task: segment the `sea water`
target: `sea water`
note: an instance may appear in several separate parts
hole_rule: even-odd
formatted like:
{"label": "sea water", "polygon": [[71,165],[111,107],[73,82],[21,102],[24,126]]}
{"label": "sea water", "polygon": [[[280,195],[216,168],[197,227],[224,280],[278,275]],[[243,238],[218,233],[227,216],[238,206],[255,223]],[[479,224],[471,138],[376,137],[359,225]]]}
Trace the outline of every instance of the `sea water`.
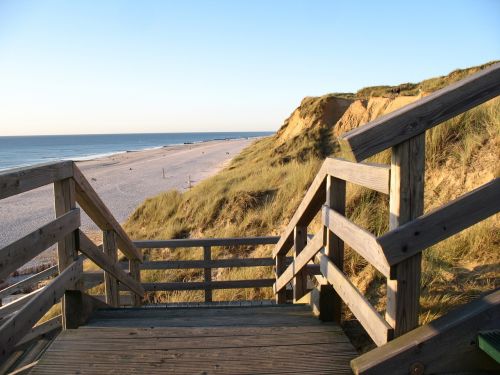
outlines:
{"label": "sea water", "polygon": [[271,132],[200,132],[198,133],[163,133],[129,134],[78,135],[17,136],[0,137],[0,170],[26,166],[59,160],[87,160],[119,153],[145,150],[183,144],[189,144],[217,140],[249,138],[265,136],[272,134]]}

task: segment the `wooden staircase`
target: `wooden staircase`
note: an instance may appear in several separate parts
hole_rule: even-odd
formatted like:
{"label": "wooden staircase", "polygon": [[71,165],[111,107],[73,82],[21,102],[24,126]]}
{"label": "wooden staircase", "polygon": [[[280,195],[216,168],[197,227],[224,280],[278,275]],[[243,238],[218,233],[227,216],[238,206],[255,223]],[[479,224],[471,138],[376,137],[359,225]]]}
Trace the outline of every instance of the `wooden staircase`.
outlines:
{"label": "wooden staircase", "polygon": [[[56,275],[46,286],[0,308],[0,371],[43,373],[234,373],[349,373],[348,362],[356,374],[490,373],[500,370],[483,332],[500,329],[500,290],[493,291],[468,305],[423,327],[418,327],[421,261],[424,250],[500,211],[500,177],[430,212],[424,212],[423,201],[424,186],[425,132],[440,123],[500,94],[500,63],[343,135],[340,139],[346,159],[327,158],[281,237],[191,239],[148,241],[132,241],[73,162],[62,162],[8,171],[0,173],[0,200],[48,184],[54,184],[56,219],[0,250],[0,280],[55,243],[58,249],[58,265],[0,291],[1,299],[25,286]],[[388,233],[376,236],[352,222],[345,214],[347,184],[355,184],[389,196],[390,226]],[[345,243],[383,275],[387,285],[387,307],[379,312],[343,273]],[[213,302],[213,291],[220,288],[274,288],[276,305],[221,306]],[[205,294],[203,305],[151,307],[142,305],[146,291],[200,290]],[[343,304],[354,315],[378,348],[357,357],[341,329]],[[203,281],[141,283],[141,269],[204,269]],[[276,278],[250,280],[212,280],[213,267],[273,267]],[[254,246],[273,245],[272,257],[244,259],[213,259],[212,247]],[[142,249],[203,249],[202,260],[144,262]],[[103,230],[103,245],[97,245],[80,230],[80,208]],[[389,148],[392,156],[390,165],[376,165],[361,161]],[[62,298],[62,315],[43,323],[37,322]],[[308,226],[317,215],[321,215],[322,227],[315,235],[308,234]],[[105,286],[105,295],[100,299],[86,292],[102,282]],[[89,259],[100,268],[100,272],[83,272],[84,259]],[[44,341],[63,329],[51,345]],[[126,261],[118,259],[118,249],[124,254]],[[320,320],[311,318],[311,307]],[[27,353],[35,345],[39,350]],[[122,309],[129,304],[136,308]]]}

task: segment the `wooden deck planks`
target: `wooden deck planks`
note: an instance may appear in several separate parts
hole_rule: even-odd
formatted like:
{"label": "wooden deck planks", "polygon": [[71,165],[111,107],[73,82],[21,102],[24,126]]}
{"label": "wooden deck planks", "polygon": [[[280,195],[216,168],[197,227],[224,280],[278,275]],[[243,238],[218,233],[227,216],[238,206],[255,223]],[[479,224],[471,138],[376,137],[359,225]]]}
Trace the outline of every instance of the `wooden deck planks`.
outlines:
{"label": "wooden deck planks", "polygon": [[310,373],[333,374],[351,374],[349,361],[356,356],[356,352],[342,330],[334,323],[322,323],[312,317],[309,307],[302,305],[282,306],[278,305],[241,307],[237,306],[218,307],[210,304],[210,307],[113,309],[98,311],[86,326],[62,332],[49,348],[30,374],[165,374],[306,374]]}

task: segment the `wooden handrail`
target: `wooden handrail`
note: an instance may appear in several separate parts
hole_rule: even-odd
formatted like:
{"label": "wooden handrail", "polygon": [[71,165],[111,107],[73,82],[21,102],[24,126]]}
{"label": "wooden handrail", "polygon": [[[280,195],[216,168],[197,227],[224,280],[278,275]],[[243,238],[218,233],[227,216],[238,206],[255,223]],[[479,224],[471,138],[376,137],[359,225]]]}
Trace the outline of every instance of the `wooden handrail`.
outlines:
{"label": "wooden handrail", "polygon": [[359,321],[376,344],[380,346],[388,342],[393,336],[393,329],[376,310],[371,304],[359,291],[342,271],[335,266],[324,253],[320,252],[315,256],[320,264],[321,273],[332,286]]}
{"label": "wooden handrail", "polygon": [[141,284],[125,273],[117,263],[112,262],[112,260],[89,239],[81,230],[79,233],[79,250],[100,267],[111,275],[133,292],[142,297],[143,297],[145,291]]}
{"label": "wooden handrail", "polygon": [[500,177],[493,180],[441,207],[436,209],[381,236],[377,240],[383,251],[388,263],[392,266],[453,235],[485,219],[490,216],[500,212]]}
{"label": "wooden handrail", "polygon": [[14,346],[21,338],[27,334],[36,323],[50,308],[55,302],[61,298],[66,290],[74,286],[80,277],[81,268],[83,261],[83,257],[75,261],[47,285],[41,289],[34,297],[15,314],[4,323],[0,328],[0,359],[4,358],[13,350]]}
{"label": "wooden handrail", "polygon": [[74,209],[18,240],[8,245],[0,250],[0,279],[3,279],[24,264],[75,230],[80,226],[80,213],[79,209]]}
{"label": "wooden handrail", "polygon": [[59,315],[33,327],[21,340],[17,342],[15,349],[16,350],[21,346],[25,345],[38,338],[51,332],[62,328],[62,315]]}
{"label": "wooden handrail", "polygon": [[280,237],[278,236],[264,236],[262,237],[243,237],[221,238],[194,238],[178,239],[156,240],[136,240],[132,243],[138,248],[186,248],[210,246],[231,246],[254,245],[259,245],[276,244]]}
{"label": "wooden handrail", "polygon": [[411,104],[372,121],[365,125],[354,129],[340,136],[339,141],[345,156],[359,162],[384,150],[392,147],[412,138],[445,121],[495,97],[500,94],[500,62],[479,72],[435,92]]}
{"label": "wooden handrail", "polygon": [[0,300],[5,297],[15,293],[23,289],[33,285],[38,282],[42,280],[46,279],[57,274],[58,272],[58,266],[56,265],[42,271],[5,288],[0,291]]}
{"label": "wooden handrail", "polygon": [[31,292],[22,296],[22,297],[18,298],[11,302],[5,305],[0,307],[0,318],[3,318],[17,311],[25,305],[39,293],[41,289],[37,289],[37,290]]}
{"label": "wooden handrail", "polygon": [[327,176],[331,176],[387,194],[389,193],[389,185],[390,167],[382,164],[356,163],[336,158],[326,158],[300,204],[279,240],[273,251],[273,258],[288,252],[293,245],[293,235],[295,227],[300,226],[307,226],[319,211],[326,200],[326,180]]}
{"label": "wooden handrail", "polygon": [[326,158],[324,164],[326,174],[348,182],[350,182],[385,194],[389,194],[390,170],[390,166],[388,165],[371,163],[357,163],[335,158]]}
{"label": "wooden handrail", "polygon": [[[358,357],[351,361],[351,366],[354,373],[360,375],[390,374],[396,375],[417,374],[468,373],[496,373],[494,360],[488,361],[488,357],[478,350],[477,335],[480,330],[497,329],[500,316],[500,289],[484,295],[474,301],[454,310],[432,322],[416,329],[398,338],[383,346],[370,351]],[[498,363],[496,367],[498,371]]]}
{"label": "wooden handrail", "polygon": [[322,213],[323,223],[328,228],[371,264],[385,276],[390,278],[396,276],[391,274],[391,268],[380,245],[377,243],[377,239],[374,235],[353,223],[344,216],[324,205]]}
{"label": "wooden handrail", "polygon": [[273,258],[275,258],[279,255],[283,255],[287,253],[293,245],[293,236],[295,228],[298,225],[307,226],[321,208],[326,199],[326,163],[324,162],[313,181],[300,204],[280,238],[273,251]]}
{"label": "wooden handrail", "polygon": [[147,283],[143,283],[144,289],[147,291],[164,291],[187,290],[225,289],[255,288],[272,287],[274,283],[275,279],[249,279],[245,280],[229,280],[205,282],[167,282]]}
{"label": "wooden handrail", "polygon": [[311,259],[320,251],[323,246],[324,240],[324,234],[322,229],[320,232],[315,235],[311,241],[309,241],[305,247],[297,256],[286,269],[278,278],[275,283],[274,288],[275,293],[277,293],[283,289],[286,285],[292,281],[293,277],[303,270],[308,264]]}
{"label": "wooden handrail", "polygon": [[161,261],[153,261],[143,262],[141,265],[141,270],[168,269],[191,269],[214,268],[251,267],[268,266],[274,266],[274,260],[270,257],[266,258],[238,258],[222,259],[200,260],[183,260]]}
{"label": "wooden handrail", "polygon": [[76,165],[73,166],[73,178],[75,182],[76,194],[76,199],[82,208],[89,216],[100,228],[102,230],[112,230],[117,234],[118,246],[120,249],[128,258],[142,261],[142,255],[131,241],[122,227],[117,221]]}
{"label": "wooden handrail", "polygon": [[73,174],[73,162],[69,161],[63,161],[34,165],[34,166],[12,169],[0,173],[0,199],[2,199],[44,186],[57,181],[71,177]]}

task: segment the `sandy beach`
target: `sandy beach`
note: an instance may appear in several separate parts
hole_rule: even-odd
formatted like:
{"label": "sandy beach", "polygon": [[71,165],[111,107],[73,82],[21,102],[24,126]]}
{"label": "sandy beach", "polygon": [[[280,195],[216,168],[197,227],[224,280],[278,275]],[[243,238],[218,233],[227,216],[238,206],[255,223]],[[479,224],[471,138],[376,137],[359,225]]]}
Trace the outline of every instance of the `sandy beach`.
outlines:
{"label": "sandy beach", "polygon": [[[160,149],[124,153],[98,159],[78,162],[77,164],[97,192],[119,222],[124,222],[137,206],[147,198],[171,189],[186,190],[189,186],[189,180],[193,185],[217,172],[244,148],[252,143],[256,139],[240,139],[203,142],[196,144],[164,147]],[[0,201],[0,248],[54,219],[53,198],[53,186],[47,186]],[[43,253],[35,259],[36,264],[53,262],[54,249]],[[97,231],[98,229],[86,216],[82,214],[82,226],[85,231]]]}

